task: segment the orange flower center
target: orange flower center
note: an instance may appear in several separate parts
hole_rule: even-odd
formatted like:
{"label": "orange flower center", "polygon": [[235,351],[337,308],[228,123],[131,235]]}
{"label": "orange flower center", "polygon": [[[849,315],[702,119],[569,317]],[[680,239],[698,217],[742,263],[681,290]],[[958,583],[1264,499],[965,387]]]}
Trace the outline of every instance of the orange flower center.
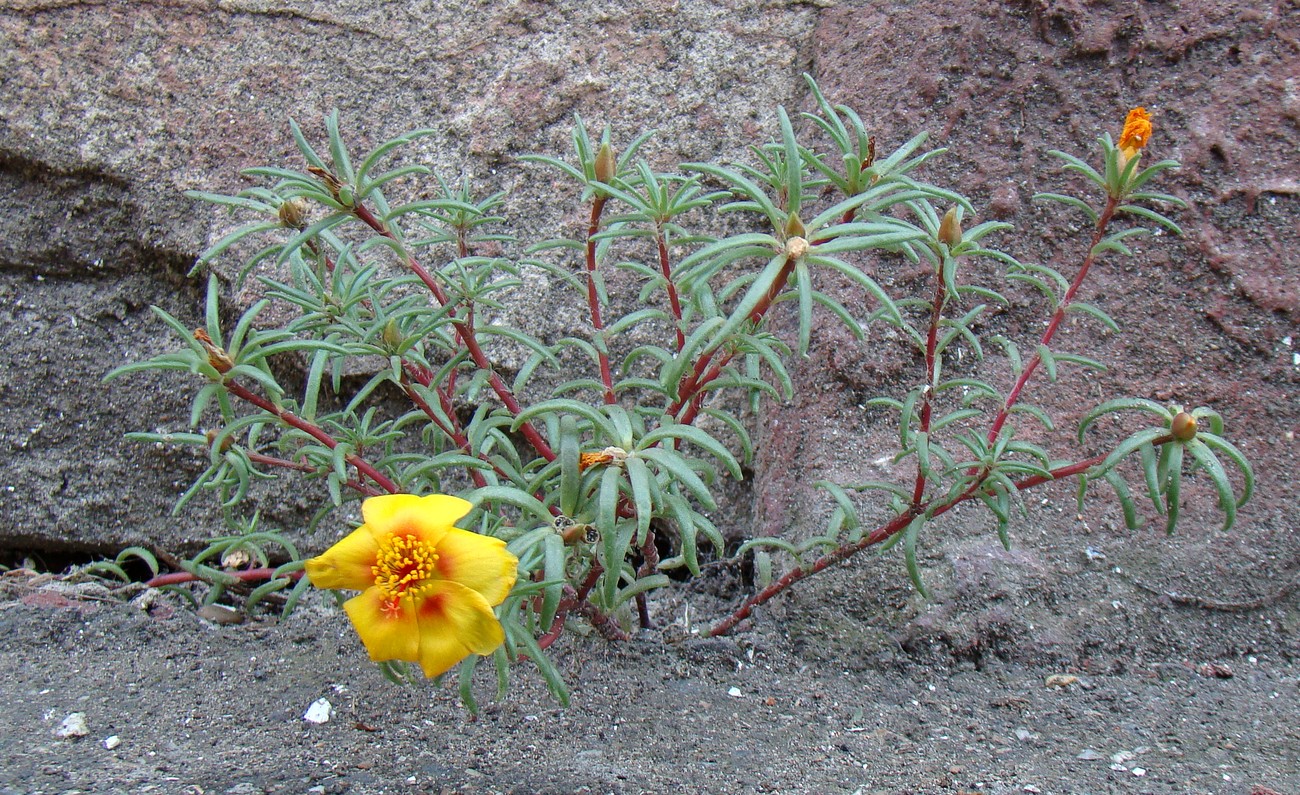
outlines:
{"label": "orange flower center", "polygon": [[436,548],[413,535],[392,535],[380,543],[375,565],[371,566],[376,585],[390,600],[394,607],[401,598],[417,596],[423,584],[436,576],[439,556]]}

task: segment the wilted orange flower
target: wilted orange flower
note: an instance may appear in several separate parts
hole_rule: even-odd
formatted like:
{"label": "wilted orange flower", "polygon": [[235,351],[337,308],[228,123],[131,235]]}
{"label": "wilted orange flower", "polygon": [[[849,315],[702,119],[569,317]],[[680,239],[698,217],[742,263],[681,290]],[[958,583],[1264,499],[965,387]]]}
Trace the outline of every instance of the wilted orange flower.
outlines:
{"label": "wilted orange flower", "polygon": [[1122,163],[1126,163],[1148,144],[1153,130],[1149,115],[1144,107],[1136,107],[1128,113],[1117,147],[1123,156]]}
{"label": "wilted orange flower", "polygon": [[472,509],[468,501],[445,495],[414,496],[401,494],[373,497],[362,503],[363,524],[324,553],[306,562],[306,572],[314,587],[362,591],[343,605],[373,660],[418,662],[428,678],[444,673],[470,654],[488,655],[504,641],[504,632],[492,609],[503,601],[516,581],[518,561],[502,541],[452,526]]}
{"label": "wilted orange flower", "polygon": [[612,459],[610,456],[602,452],[589,452],[585,453],[581,453],[579,459],[579,470],[585,470],[590,467],[610,463]]}
{"label": "wilted orange flower", "polygon": [[619,465],[627,458],[627,452],[618,447],[607,447],[603,450],[598,452],[589,452],[581,453],[579,457],[579,470],[584,471],[590,467],[600,465]]}

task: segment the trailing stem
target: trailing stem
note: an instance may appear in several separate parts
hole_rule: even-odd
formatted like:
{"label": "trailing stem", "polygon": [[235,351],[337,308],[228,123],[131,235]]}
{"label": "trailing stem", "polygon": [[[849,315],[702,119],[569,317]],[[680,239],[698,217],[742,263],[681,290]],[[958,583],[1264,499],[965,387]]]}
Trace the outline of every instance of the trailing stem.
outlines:
{"label": "trailing stem", "polygon": [[[331,436],[318,426],[273,403],[265,398],[252,392],[237,382],[230,380],[223,383],[225,389],[232,395],[254,405],[288,425],[297,429],[311,436],[331,450],[338,446],[338,442]],[[380,471],[356,454],[349,454],[344,457],[347,463],[372,480],[388,493],[396,494],[402,491],[398,485]]]}
{"label": "trailing stem", "polygon": [[[304,572],[300,570],[276,574],[277,568],[262,567],[232,571],[221,570],[222,574],[246,583],[272,580],[275,576],[294,580],[298,580],[303,576]],[[147,588],[159,588],[165,586],[204,581],[202,577],[187,571],[183,571],[157,575],[144,583]]]}
{"label": "trailing stem", "polygon": [[[911,506],[903,512],[856,542],[841,546],[807,566],[797,566],[747,600],[733,613],[710,629],[709,636],[716,636],[729,632],[753,610],[798,582],[887,539],[906,529],[916,517],[936,518],[959,504],[977,496],[983,489],[989,473],[987,468],[977,473],[970,486],[954,497],[943,500],[924,501],[925,462],[919,461]],[[1096,247],[1101,242],[1119,204],[1118,198],[1110,197],[1098,219],[1086,258],[1060,302],[1040,340],[1041,346],[1047,346],[1059,328],[1067,311],[1096,258]],[[934,378],[937,334],[946,288],[940,271],[938,276],[926,351],[927,376],[921,412],[921,432],[928,432]],[[990,444],[996,441],[1023,389],[1041,362],[1041,355],[1036,353],[1021,372],[990,428],[988,439]],[[1039,475],[1012,482],[1018,492],[1054,480],[1083,472],[1105,460],[1106,456],[1102,455],[1050,471],[1050,477]],[[1153,445],[1163,445],[1172,440],[1172,436],[1162,436],[1152,441]]]}
{"label": "trailing stem", "polygon": [[[854,543],[843,545],[806,566],[797,566],[759,592],[750,597],[736,610],[709,630],[708,636],[713,637],[728,633],[751,614],[754,608],[760,606],[798,582],[835,564],[846,560],[859,552],[883,542],[906,529],[917,516],[923,515],[931,519],[936,518],[962,503],[978,496],[985,481],[981,479],[956,496],[945,500],[933,500],[908,509]],[[1036,475],[1012,482],[1018,492],[1084,472],[1106,460],[1107,455],[1103,454],[1049,471],[1051,476]],[[1166,435],[1152,440],[1151,445],[1158,447],[1170,442],[1174,437]]]}

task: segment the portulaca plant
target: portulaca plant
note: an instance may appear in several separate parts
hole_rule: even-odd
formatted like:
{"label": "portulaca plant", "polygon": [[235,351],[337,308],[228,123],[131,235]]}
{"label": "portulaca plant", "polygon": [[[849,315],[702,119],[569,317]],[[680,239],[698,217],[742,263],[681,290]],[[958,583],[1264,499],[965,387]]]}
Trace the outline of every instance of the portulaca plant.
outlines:
{"label": "portulaca plant", "polygon": [[[201,255],[196,271],[223,257],[243,257],[238,279],[256,278],[266,296],[227,326],[217,305],[224,286],[210,274],[205,326],[195,331],[155,308],[180,339],[177,351],[113,371],[178,370],[198,379],[189,432],[131,435],[136,440],[194,445],[205,450],[210,465],[178,500],[177,511],[210,494],[236,529],[174,572],[159,572],[153,554],[133,547],[154,569],[153,585],[184,589],[206,602],[241,595],[246,611],[276,599],[287,612],[311,585],[349,593],[343,606],[370,655],[392,679],[440,676],[459,664],[460,696],[473,708],[473,674],[480,659],[492,658],[502,692],[514,662],[531,659],[561,701],[567,690],[546,652],[573,622],[583,622],[614,642],[651,623],[648,601],[675,576],[700,577],[705,561],[753,562],[757,589],[707,631],[730,633],[758,606],[829,566],[868,548],[897,546],[915,588],[925,593],[915,553],[924,531],[961,502],[986,505],[1003,542],[1020,492],[1059,480],[1076,480],[1081,511],[1088,484],[1110,484],[1130,528],[1141,521],[1125,475],[1136,472],[1171,531],[1178,517],[1181,479],[1194,471],[1214,484],[1227,529],[1252,490],[1252,472],[1212,409],[1165,406],[1140,397],[1107,400],[1084,416],[1078,438],[1103,415],[1134,409],[1156,420],[1099,454],[1072,460],[1016,436],[1015,421],[1055,425],[1022,391],[1034,377],[1055,381],[1067,368],[1102,369],[1102,363],[1060,347],[1062,320],[1073,313],[1119,330],[1102,308],[1084,300],[1088,273],[1101,259],[1132,255],[1125,241],[1156,226],[1180,231],[1161,211],[1182,203],[1150,187],[1174,162],[1141,163],[1153,128],[1143,108],[1130,112],[1117,144],[1103,134],[1094,161],[1054,152],[1096,197],[1051,192],[1037,197],[1079,211],[1092,231],[1086,256],[1069,276],[988,246],[1014,230],[1002,223],[962,224],[976,209],[960,193],[924,182],[926,135],[917,135],[884,156],[851,108],[831,104],[809,79],[816,110],[795,120],[779,108],[775,142],[754,146],[749,164],[683,163],[663,171],[637,155],[648,134],[617,149],[607,129],[597,141],[577,118],[571,159],[525,156],[520,167],[550,169],[568,180],[589,221],[580,235],[522,245],[509,236],[505,197],[435,177],[423,165],[381,166],[407,143],[439,132],[417,129],[355,160],[333,115],[326,119],[326,148],[320,150],[290,121],[304,164],[246,170],[264,184],[234,195],[192,194],[252,218]],[[739,478],[754,452],[750,423],[769,399],[793,395],[786,362],[812,345],[815,312],[826,312],[862,340],[870,323],[891,326],[911,348],[920,375],[909,390],[870,401],[898,414],[898,462],[910,462],[903,482],[823,483],[832,516],[825,532],[810,538],[753,537],[730,549],[715,494],[720,478]],[[320,485],[317,524],[336,528],[341,541],[315,558],[300,556],[291,530],[263,531],[247,506],[250,483],[289,473]],[[573,291],[587,318],[567,336],[551,340],[490,320],[527,270]],[[1039,340],[983,338],[977,321],[1005,298],[992,287],[969,282],[963,264],[978,257],[998,263],[1007,279],[1042,291],[1050,318]],[[870,264],[906,259],[929,267],[931,293],[925,297],[893,296],[870,276]],[[282,356],[301,363],[305,387],[290,393],[270,364]],[[892,517],[875,528],[863,523],[860,501],[875,495]],[[637,295],[611,296],[606,279],[615,268],[639,283]],[[768,318],[786,310],[798,319],[792,340],[771,333]],[[406,407],[393,413],[377,396],[385,385],[405,396]],[[262,321],[272,303],[294,310],[282,327]],[[360,500],[361,525],[349,529],[337,509]],[[359,389],[344,391],[344,372],[370,373]],[[980,362],[950,375],[959,349]],[[416,199],[410,183],[423,179],[436,196]],[[507,369],[492,357],[504,350],[521,364]],[[828,278],[853,286],[833,295],[822,286]],[[100,570],[121,573],[122,557]]]}

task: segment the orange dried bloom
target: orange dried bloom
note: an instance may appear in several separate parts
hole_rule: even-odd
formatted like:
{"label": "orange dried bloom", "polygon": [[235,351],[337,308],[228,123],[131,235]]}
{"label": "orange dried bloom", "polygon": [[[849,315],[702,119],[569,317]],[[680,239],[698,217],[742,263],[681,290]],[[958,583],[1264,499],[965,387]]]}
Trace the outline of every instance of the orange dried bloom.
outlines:
{"label": "orange dried bloom", "polygon": [[1150,116],[1143,107],[1138,107],[1131,110],[1128,114],[1118,143],[1118,147],[1125,163],[1134,156],[1149,143],[1153,128],[1150,120]]}
{"label": "orange dried bloom", "polygon": [[214,344],[208,333],[203,329],[195,329],[192,336],[202,345],[208,356],[209,364],[221,374],[228,373],[234,366],[234,362],[222,348]]}
{"label": "orange dried bloom", "polygon": [[610,446],[601,451],[581,453],[579,459],[579,471],[584,471],[590,467],[601,465],[620,465],[627,457],[628,453],[620,448]]}
{"label": "orange dried bloom", "polygon": [[579,467],[580,471],[584,471],[590,467],[610,463],[612,457],[605,453],[601,452],[589,452],[587,453],[581,453],[579,459]]}

